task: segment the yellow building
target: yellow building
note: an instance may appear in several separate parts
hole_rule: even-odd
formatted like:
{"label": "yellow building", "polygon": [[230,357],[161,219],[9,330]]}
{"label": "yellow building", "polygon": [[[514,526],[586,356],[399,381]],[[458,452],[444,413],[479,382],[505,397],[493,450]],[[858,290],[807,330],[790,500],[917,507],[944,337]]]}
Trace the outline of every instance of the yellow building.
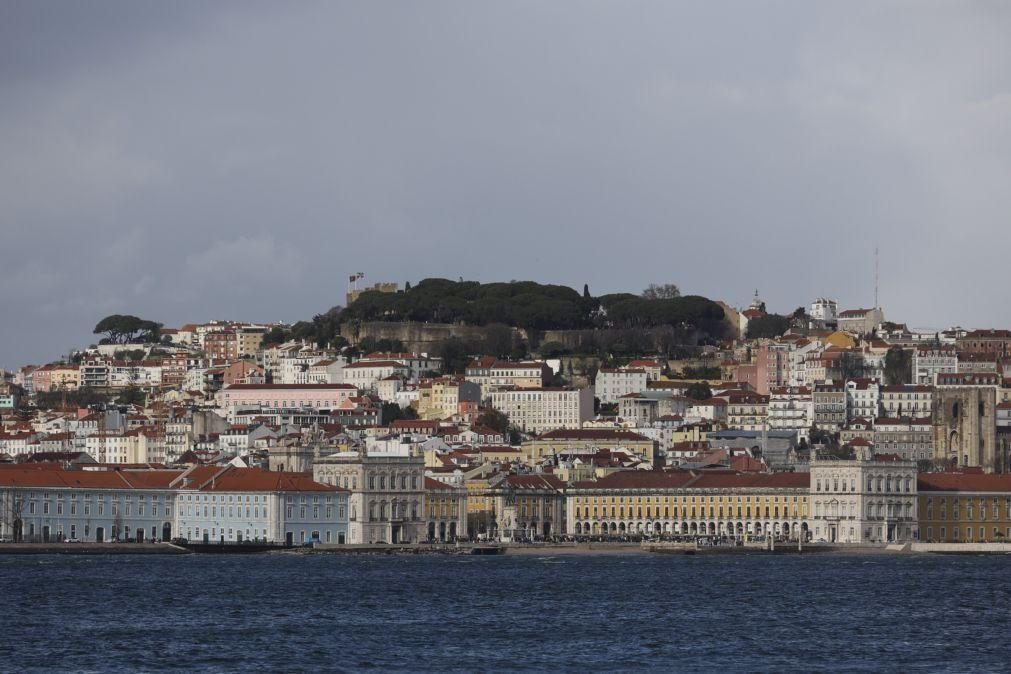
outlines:
{"label": "yellow building", "polygon": [[768,535],[787,538],[808,537],[810,479],[808,473],[747,473],[675,471],[624,471],[593,481],[575,483],[567,491],[567,533],[578,536],[677,535],[722,535],[738,537]]}
{"label": "yellow building", "polygon": [[921,539],[927,542],[957,543],[972,542],[1011,542],[1011,474],[955,473],[925,473],[918,476],[919,520],[919,530]]}
{"label": "yellow building", "polygon": [[858,342],[855,336],[845,331],[837,331],[824,338],[824,344],[827,346],[832,346],[844,349],[851,349],[856,348]]}
{"label": "yellow building", "polygon": [[458,538],[465,537],[467,532],[468,500],[468,493],[466,488],[458,488],[431,478],[425,477],[425,517],[427,521],[427,541],[453,542]]}
{"label": "yellow building", "polygon": [[469,403],[476,409],[480,402],[481,392],[480,386],[475,383],[449,377],[444,377],[423,383],[418,390],[419,395],[417,409],[420,418],[426,420],[445,419],[461,412],[461,403]]}
{"label": "yellow building", "polygon": [[491,481],[499,477],[499,470],[489,465],[485,465],[465,477],[465,484],[467,495],[467,531],[470,538],[474,539],[489,535],[492,531],[495,519],[495,499],[491,491]]}
{"label": "yellow building", "polygon": [[493,495],[495,506],[492,534],[503,540],[540,540],[563,534],[565,530],[565,484],[554,474],[507,475],[495,483],[489,491]]}
{"label": "yellow building", "polygon": [[51,371],[51,390],[54,391],[66,390],[70,391],[75,390],[80,387],[80,371],[77,365],[57,365]]}

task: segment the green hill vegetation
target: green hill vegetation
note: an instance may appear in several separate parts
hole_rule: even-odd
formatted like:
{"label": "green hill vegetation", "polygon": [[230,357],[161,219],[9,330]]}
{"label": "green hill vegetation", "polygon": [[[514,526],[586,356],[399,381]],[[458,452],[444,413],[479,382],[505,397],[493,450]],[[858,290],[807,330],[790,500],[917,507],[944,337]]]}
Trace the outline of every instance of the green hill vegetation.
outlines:
{"label": "green hill vegetation", "polygon": [[613,294],[595,298],[584,288],[583,295],[566,286],[542,284],[530,281],[482,284],[478,282],[441,279],[425,279],[413,287],[398,293],[365,292],[341,313],[341,321],[409,321],[474,325],[504,324],[531,330],[553,330],[599,328],[647,328],[667,326],[698,329],[709,334],[719,334],[723,317],[723,309],[706,297],[691,296],[650,299],[630,294]]}

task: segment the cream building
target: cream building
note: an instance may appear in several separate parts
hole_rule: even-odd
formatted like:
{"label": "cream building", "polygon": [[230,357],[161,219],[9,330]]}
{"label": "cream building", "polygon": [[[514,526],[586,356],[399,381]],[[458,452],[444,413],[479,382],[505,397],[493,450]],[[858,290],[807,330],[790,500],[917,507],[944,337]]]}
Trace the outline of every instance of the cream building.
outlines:
{"label": "cream building", "polygon": [[365,454],[351,450],[318,458],[313,465],[313,476],[316,481],[350,490],[348,542],[354,544],[390,543],[415,543],[425,540],[427,533],[425,514],[424,457],[412,457],[405,452],[372,452]]}
{"label": "cream building", "polygon": [[410,367],[395,361],[376,361],[364,362],[360,361],[343,367],[343,383],[352,385],[362,391],[375,392],[377,383],[383,379],[395,375],[407,378],[410,374]]}
{"label": "cream building", "polygon": [[566,490],[568,534],[579,536],[727,536],[739,538],[769,536],[791,539],[808,536],[809,520],[809,479],[806,473],[738,473],[665,470],[661,471],[621,471],[593,481],[577,482]]}
{"label": "cream building", "polygon": [[465,371],[466,380],[477,383],[481,388],[483,398],[487,398],[493,391],[503,388],[513,387],[533,389],[544,386],[552,374],[550,367],[544,362],[520,362],[498,361],[487,358],[483,358],[468,365]]}
{"label": "cream building", "polygon": [[647,390],[648,372],[644,369],[634,368],[601,368],[596,375],[595,384],[595,394],[601,403],[608,404],[617,403],[624,395],[640,393]]}
{"label": "cream building", "polygon": [[549,430],[560,428],[579,428],[582,423],[592,419],[594,410],[593,389],[587,387],[580,389],[569,387],[551,387],[547,388],[508,389],[491,392],[491,402],[494,408],[508,415],[511,423],[525,433],[539,434]]}
{"label": "cream building", "polygon": [[810,462],[810,486],[814,540],[836,543],[904,542],[918,539],[917,490],[917,471],[915,461],[900,460],[896,455],[876,454],[867,446],[854,447],[856,458],[848,461],[820,455]]}

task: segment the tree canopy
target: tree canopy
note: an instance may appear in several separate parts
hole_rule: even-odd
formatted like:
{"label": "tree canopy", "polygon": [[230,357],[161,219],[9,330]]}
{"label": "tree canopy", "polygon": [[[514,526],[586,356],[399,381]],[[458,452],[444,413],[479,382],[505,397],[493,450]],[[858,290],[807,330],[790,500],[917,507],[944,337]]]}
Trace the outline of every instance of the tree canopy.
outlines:
{"label": "tree canopy", "polygon": [[747,334],[747,338],[773,338],[778,337],[786,333],[791,328],[791,318],[789,317],[776,314],[767,314],[755,318],[748,321]]}
{"label": "tree canopy", "polygon": [[499,324],[533,330],[570,329],[601,327],[656,327],[660,326],[693,327],[707,332],[716,331],[724,316],[720,306],[704,297],[672,295],[676,287],[657,290],[654,297],[642,297],[630,294],[615,294],[593,299],[586,286],[582,295],[570,287],[525,281],[481,284],[477,282],[440,279],[426,279],[406,291],[395,293],[365,291],[343,313],[341,320],[376,321],[413,321],[480,325]]}
{"label": "tree canopy", "polygon": [[109,343],[125,344],[130,343],[157,343],[160,338],[161,323],[142,319],[132,315],[117,315],[108,316],[99,321],[93,330],[94,334],[106,334]]}
{"label": "tree canopy", "polygon": [[899,346],[893,346],[886,352],[884,373],[886,384],[890,385],[907,384],[912,382],[912,352]]}
{"label": "tree canopy", "polygon": [[708,384],[704,382],[696,382],[687,387],[685,393],[686,397],[699,401],[708,399],[712,397],[712,391]]}
{"label": "tree canopy", "polygon": [[645,299],[673,299],[681,296],[680,288],[675,284],[671,283],[660,284],[650,283],[648,287],[644,289],[641,296]]}

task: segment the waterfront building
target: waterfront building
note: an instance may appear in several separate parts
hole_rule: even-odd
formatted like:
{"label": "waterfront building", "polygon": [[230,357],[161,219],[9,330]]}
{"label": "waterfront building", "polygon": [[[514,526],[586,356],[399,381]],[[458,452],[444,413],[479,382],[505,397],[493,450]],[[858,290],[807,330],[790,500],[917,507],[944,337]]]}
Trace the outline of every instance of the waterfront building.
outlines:
{"label": "waterfront building", "polygon": [[1011,542],[1011,474],[984,474],[979,472],[965,471],[961,472],[921,473],[918,479],[919,509],[919,526],[922,539],[927,542],[957,543],[974,542]]}
{"label": "waterfront building", "polygon": [[868,442],[852,445],[854,459],[841,459],[819,454],[810,461],[811,518],[814,540],[835,543],[869,543],[917,540],[918,536],[916,462],[904,459],[894,454],[875,454]]}
{"label": "waterfront building", "polygon": [[169,540],[174,534],[174,501],[176,492],[171,483],[184,471],[178,470],[62,470],[43,463],[27,468],[18,465],[0,467],[0,540],[47,543],[74,540],[89,542]]}
{"label": "waterfront building", "polygon": [[565,484],[553,474],[506,475],[493,484],[489,490],[494,500],[494,520],[492,528],[501,540],[508,541],[548,538],[566,531],[565,518]]}
{"label": "waterfront building", "polygon": [[810,477],[805,473],[737,473],[726,471],[617,471],[599,479],[574,483],[566,492],[568,533],[574,535],[619,537],[625,535],[676,536],[680,535],[750,537],[767,535],[790,538],[808,535],[808,506]]}
{"label": "waterfront building", "polygon": [[202,466],[185,469],[62,470],[43,463],[28,469],[16,466],[0,468],[0,539],[33,542],[56,542],[72,540],[95,543],[121,541],[148,542],[182,536],[194,541],[235,542],[246,540],[297,543],[317,539],[323,542],[343,542],[347,532],[347,495],[342,490],[313,482],[308,474],[274,473],[254,468]]}
{"label": "waterfront building", "polygon": [[314,481],[309,473],[271,472],[256,468],[246,468],[203,466],[182,474],[170,484],[176,489],[176,528],[180,535],[194,542],[240,542],[253,540],[271,543],[303,544],[315,541],[323,543],[345,543],[347,539],[348,519],[348,492],[344,489]]}
{"label": "waterfront building", "polygon": [[425,510],[427,525],[427,541],[452,542],[467,535],[467,489],[463,487],[455,487],[433,478],[425,477]]}
{"label": "waterfront building", "polygon": [[424,456],[412,456],[399,445],[389,451],[346,451],[323,456],[313,462],[313,474],[316,481],[349,490],[349,517],[348,542],[358,544],[387,543],[414,543],[425,540],[427,526],[425,521]]}

